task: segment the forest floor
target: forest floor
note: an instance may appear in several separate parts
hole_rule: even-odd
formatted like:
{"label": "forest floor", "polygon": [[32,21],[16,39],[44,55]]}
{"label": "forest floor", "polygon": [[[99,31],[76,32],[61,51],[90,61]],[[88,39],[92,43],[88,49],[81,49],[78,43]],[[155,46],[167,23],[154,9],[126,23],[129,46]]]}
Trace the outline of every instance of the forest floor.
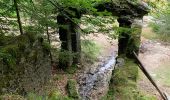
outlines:
{"label": "forest floor", "polygon": [[[141,60],[145,66],[147,70],[151,75],[161,89],[162,90],[170,95],[170,54],[170,45],[156,40],[153,40],[142,37],[142,41],[141,52],[139,56]],[[110,41],[106,35],[100,34],[93,34],[86,37],[91,40],[92,40],[99,45],[101,50],[100,51],[99,57],[96,59],[98,59],[108,58],[110,54],[115,53],[116,55],[117,51],[117,40],[114,40]],[[138,83],[138,87],[141,92],[147,95],[147,94],[154,95],[159,99],[157,100],[161,100],[160,96],[156,90],[153,86],[148,80],[142,72],[140,71],[139,79]],[[69,78],[70,77],[76,79],[76,76],[78,75],[73,75],[69,74],[65,75],[62,74],[61,77],[59,74],[57,78],[59,79],[57,82],[56,80],[56,84],[60,91],[61,91],[65,94],[66,94],[65,89],[65,87]],[[84,63],[84,66],[89,66],[89,65]],[[60,80],[61,78],[63,80]],[[63,78],[64,75],[64,80]],[[103,59],[105,60],[107,59]]]}
{"label": "forest floor", "polygon": [[[154,37],[155,33],[151,32],[152,31],[148,28],[143,28],[143,31],[144,37],[142,37],[141,53],[140,52],[139,56],[145,67],[150,74],[153,78],[162,91],[168,93],[166,94],[170,95],[170,44],[159,41],[160,40],[153,39],[153,35]],[[140,71],[139,79],[138,84],[139,89],[143,92],[147,94],[155,95],[158,99],[159,100],[161,100],[160,96],[156,90],[153,86],[148,80],[142,72]],[[150,36],[152,36],[152,39],[148,37],[144,36],[146,35],[146,32],[150,33]]]}
{"label": "forest floor", "polygon": [[[151,31],[151,28],[145,27],[143,29],[141,45],[141,51],[139,55],[140,60],[142,61],[147,70],[151,75],[155,81],[162,91],[168,93],[166,94],[170,95],[170,43],[165,43],[156,38],[156,34],[155,33]],[[102,61],[107,59],[113,53],[117,54],[118,43],[117,40],[110,40],[109,37],[103,34],[99,34],[98,33],[94,34],[90,34],[85,38],[94,41],[100,48],[100,53],[99,53],[97,58],[98,60],[94,62],[99,62],[102,58]],[[161,98],[159,94],[153,86],[141,71],[138,73],[140,73],[138,83],[138,89],[144,94],[149,95],[147,94],[154,95],[159,99],[157,100],[161,100]],[[56,84],[60,91],[62,91],[62,94],[68,94],[65,92],[65,88],[68,78],[69,80],[69,77],[76,79],[77,75],[63,75],[58,75],[57,78]],[[83,66],[86,67],[90,66],[87,62],[83,62]],[[63,76],[64,76],[64,80],[63,77]]]}

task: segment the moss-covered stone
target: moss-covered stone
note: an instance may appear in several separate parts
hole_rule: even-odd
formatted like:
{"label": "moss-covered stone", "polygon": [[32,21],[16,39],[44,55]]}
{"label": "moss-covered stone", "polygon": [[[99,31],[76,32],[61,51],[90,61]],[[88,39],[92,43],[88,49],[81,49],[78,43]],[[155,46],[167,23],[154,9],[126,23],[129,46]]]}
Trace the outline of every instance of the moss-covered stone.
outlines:
{"label": "moss-covered stone", "polygon": [[125,65],[121,66],[114,70],[110,84],[108,93],[105,97],[104,96],[105,100],[116,100],[118,98],[121,100],[157,100],[154,97],[150,96],[146,96],[141,93],[137,88],[138,71],[138,66],[135,62],[134,60],[125,58]]}
{"label": "moss-covered stone", "polygon": [[[34,34],[25,34],[20,36],[10,37],[11,38],[8,42],[4,39],[0,40],[1,43],[3,43],[0,47],[0,80],[1,78],[0,87],[0,94],[8,93],[9,91],[13,93],[18,93],[24,95],[26,91],[27,92],[32,91],[37,91],[41,89],[41,85],[45,83],[49,77],[51,73],[49,54],[50,49],[45,42],[46,41],[42,41],[42,38],[35,36],[31,36]],[[8,38],[8,36],[3,36],[1,35],[0,37]]]}
{"label": "moss-covered stone", "polygon": [[68,81],[67,85],[68,93],[69,97],[71,97],[75,99],[79,99],[79,96],[77,88],[77,84],[76,80],[71,79],[69,80]]}

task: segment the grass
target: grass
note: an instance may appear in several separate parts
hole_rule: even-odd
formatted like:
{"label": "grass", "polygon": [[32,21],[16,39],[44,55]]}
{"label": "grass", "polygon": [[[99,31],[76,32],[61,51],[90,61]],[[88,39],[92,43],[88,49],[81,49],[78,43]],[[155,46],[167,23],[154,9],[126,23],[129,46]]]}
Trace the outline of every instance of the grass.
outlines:
{"label": "grass", "polygon": [[143,28],[142,32],[142,36],[148,39],[153,40],[159,39],[159,35],[154,32],[153,32],[152,28],[148,27],[147,28]]}
{"label": "grass", "polygon": [[170,35],[169,34],[161,33],[158,32],[159,28],[158,26],[154,25],[154,23],[153,23],[148,26],[150,27],[147,27],[143,28],[142,32],[142,36],[148,39],[153,40],[159,40],[165,42],[170,42]]}
{"label": "grass", "polygon": [[157,99],[153,96],[143,94],[142,92],[137,89],[138,72],[138,67],[133,60],[126,59],[125,65],[118,68],[114,71],[111,81],[108,93],[105,97],[102,98],[102,100],[117,100],[115,99],[124,100],[155,100]]}
{"label": "grass", "polygon": [[165,63],[159,67],[155,70],[156,76],[155,75],[156,80],[159,80],[163,85],[170,86],[170,63]]}

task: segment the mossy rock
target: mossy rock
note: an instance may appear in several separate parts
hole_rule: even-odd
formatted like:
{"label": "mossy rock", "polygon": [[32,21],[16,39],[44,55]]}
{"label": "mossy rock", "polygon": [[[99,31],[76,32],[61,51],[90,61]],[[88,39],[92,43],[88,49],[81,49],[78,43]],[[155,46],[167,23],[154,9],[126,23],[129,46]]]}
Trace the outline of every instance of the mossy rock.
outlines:
{"label": "mossy rock", "polygon": [[[24,89],[21,89],[18,87],[22,86],[27,88],[27,84],[33,84],[32,79],[34,79],[36,79],[35,75],[36,76],[40,75],[42,73],[41,77],[44,79],[50,79],[46,77],[50,77],[51,69],[49,66],[50,66],[50,60],[49,56],[50,48],[47,42],[42,38],[37,36],[33,36],[30,34],[25,34],[23,35],[10,37],[6,36],[0,35],[0,43],[3,43],[1,44],[0,45],[0,70],[3,70],[3,73],[0,73],[0,80],[1,78],[0,87],[0,94],[3,94],[10,90],[12,94],[13,93],[23,94],[22,90]],[[35,86],[35,88],[42,88],[40,87],[34,85],[29,87],[32,87],[24,90],[27,91],[25,92],[33,91]],[[21,82],[18,84],[15,83],[19,80],[26,81],[28,82]],[[35,77],[28,78],[31,76],[27,73],[34,73],[30,75],[32,75]],[[9,38],[11,39],[8,41],[4,40]],[[40,82],[36,81],[35,82],[43,84]],[[6,91],[1,90],[3,89],[4,87]],[[43,81],[44,80],[40,80],[41,78],[39,80],[39,81]],[[46,73],[46,75],[42,74],[45,73]],[[44,70],[39,70],[42,69]],[[12,90],[11,88],[12,86]]]}
{"label": "mossy rock", "polygon": [[68,81],[67,85],[68,93],[69,97],[71,97],[75,99],[79,99],[79,96],[77,88],[77,84],[76,80],[72,79],[71,79],[69,80]]}
{"label": "mossy rock", "polygon": [[138,66],[135,62],[135,60],[131,59],[124,58],[125,60],[125,65],[114,70],[110,84],[108,94],[104,97],[107,97],[107,100],[113,100],[119,98],[121,99],[119,100],[157,100],[153,98],[155,97],[150,96],[147,96],[143,94],[142,94],[140,90],[139,91],[137,87],[138,71]]}

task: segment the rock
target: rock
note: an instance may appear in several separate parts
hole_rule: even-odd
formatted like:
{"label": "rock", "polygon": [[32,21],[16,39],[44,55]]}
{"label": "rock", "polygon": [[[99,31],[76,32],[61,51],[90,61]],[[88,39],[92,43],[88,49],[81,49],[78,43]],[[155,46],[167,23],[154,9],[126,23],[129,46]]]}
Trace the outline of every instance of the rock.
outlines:
{"label": "rock", "polygon": [[112,74],[113,67],[112,67],[115,63],[115,57],[113,56],[107,61],[99,62],[98,64],[94,64],[94,66],[89,68],[89,70],[85,70],[88,72],[82,73],[84,74],[79,76],[83,76],[79,78],[79,82],[80,80],[79,85],[79,91],[80,95],[82,98],[82,100],[97,100],[101,98],[99,97],[101,97],[106,93],[107,93],[108,88],[110,79]]}
{"label": "rock", "polygon": [[125,64],[125,60],[122,58],[117,58],[116,66],[119,67],[126,65]]}
{"label": "rock", "polygon": [[139,51],[140,53],[144,53],[149,50],[147,48],[145,45],[146,44],[142,44],[140,47]]}

